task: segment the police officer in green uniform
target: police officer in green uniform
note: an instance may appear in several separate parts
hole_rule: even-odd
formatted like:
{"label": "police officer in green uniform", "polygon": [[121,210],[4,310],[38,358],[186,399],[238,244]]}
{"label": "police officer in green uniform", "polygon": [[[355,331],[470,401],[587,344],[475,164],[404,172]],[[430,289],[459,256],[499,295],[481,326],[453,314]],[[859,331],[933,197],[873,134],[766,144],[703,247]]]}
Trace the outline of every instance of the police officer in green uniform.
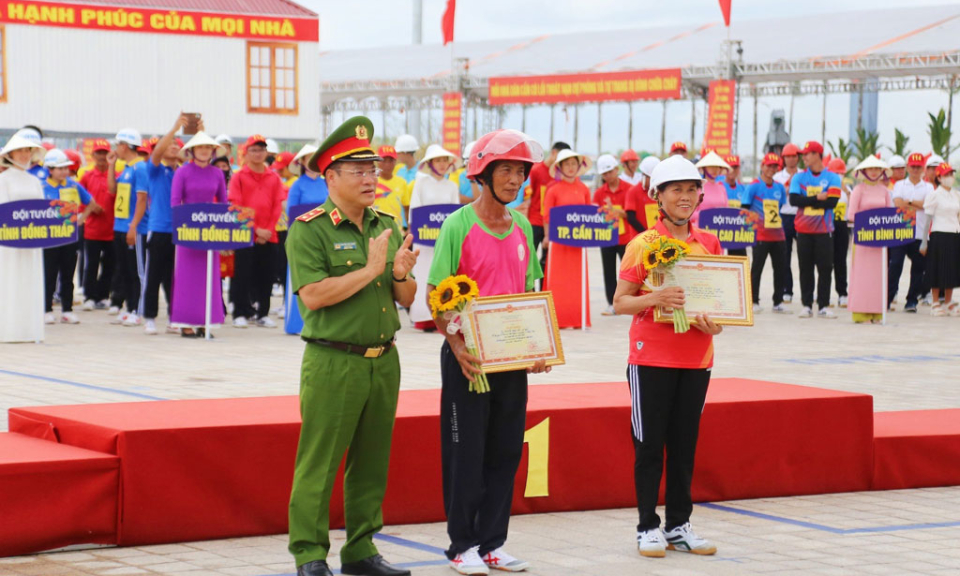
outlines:
{"label": "police officer in green uniform", "polygon": [[335,477],[345,453],[344,505],[347,540],[340,553],[343,575],[402,576],[411,572],[391,566],[379,554],[372,538],[383,526],[381,506],[386,486],[392,432],[399,393],[400,367],[393,336],[400,326],[396,303],[409,307],[416,293],[416,281],[409,275],[420,251],[411,251],[412,236],[403,237],[392,216],[372,209],[379,175],[373,161],[381,160],[370,146],[374,128],[369,119],[357,116],[345,122],[327,138],[311,158],[309,168],[325,176],[330,198],[321,206],[299,217],[290,228],[286,246],[293,286],[304,321],[302,337],[307,343],[302,361],[300,401],[302,423],[289,511],[290,550],[297,562],[299,576],[317,576],[333,574],[325,561],[329,551],[329,505]]}

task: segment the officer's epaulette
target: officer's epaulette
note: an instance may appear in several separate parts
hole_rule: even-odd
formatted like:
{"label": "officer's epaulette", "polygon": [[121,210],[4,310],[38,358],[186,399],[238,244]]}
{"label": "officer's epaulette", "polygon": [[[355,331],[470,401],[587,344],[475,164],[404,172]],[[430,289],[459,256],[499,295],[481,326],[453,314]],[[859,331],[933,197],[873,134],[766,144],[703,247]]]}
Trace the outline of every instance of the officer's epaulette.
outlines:
{"label": "officer's epaulette", "polygon": [[308,222],[318,217],[323,215],[325,213],[325,209],[321,207],[318,207],[303,214],[296,219],[300,221]]}
{"label": "officer's epaulette", "polygon": [[378,215],[387,216],[395,220],[396,216],[390,213],[380,210],[376,208],[372,208]]}

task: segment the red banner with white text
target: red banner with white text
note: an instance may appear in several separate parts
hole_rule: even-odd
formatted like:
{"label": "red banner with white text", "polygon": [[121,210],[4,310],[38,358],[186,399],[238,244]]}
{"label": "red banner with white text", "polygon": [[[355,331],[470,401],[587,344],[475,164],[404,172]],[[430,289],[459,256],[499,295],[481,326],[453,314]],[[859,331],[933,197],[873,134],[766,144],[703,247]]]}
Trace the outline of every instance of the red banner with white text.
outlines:
{"label": "red banner with white text", "polygon": [[644,70],[621,72],[562,75],[511,77],[493,77],[489,79],[489,101],[491,105],[512,104],[556,103],[679,99],[681,94],[681,69]]}
{"label": "red banner with white text", "polygon": [[730,155],[733,141],[734,109],[737,89],[735,80],[717,80],[710,82],[708,100],[709,107],[706,132],[704,138],[704,147],[715,150],[721,156]]}
{"label": "red banner with white text", "polygon": [[299,18],[150,9],[126,7],[27,1],[0,1],[0,23],[132,32],[229,37],[269,40],[283,40],[317,42],[319,37],[319,20],[315,18]]}
{"label": "red banner with white text", "polygon": [[462,111],[462,94],[458,92],[449,92],[443,94],[443,111],[442,144],[443,148],[460,157],[461,151]]}

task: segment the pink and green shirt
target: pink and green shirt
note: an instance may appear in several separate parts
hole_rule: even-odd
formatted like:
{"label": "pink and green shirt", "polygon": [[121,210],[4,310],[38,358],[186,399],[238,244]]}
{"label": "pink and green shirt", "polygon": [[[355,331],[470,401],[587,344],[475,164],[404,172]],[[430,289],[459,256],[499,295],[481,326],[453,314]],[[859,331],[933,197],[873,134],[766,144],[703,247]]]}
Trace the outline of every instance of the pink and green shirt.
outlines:
{"label": "pink and green shirt", "polygon": [[449,216],[443,223],[436,245],[428,280],[429,284],[436,286],[450,275],[465,274],[477,282],[480,296],[491,296],[507,294],[517,294],[534,290],[534,282],[543,276],[539,262],[535,256],[531,223],[516,210],[508,209],[514,221],[509,230],[503,234],[496,234],[489,230],[477,216],[472,205],[466,205]]}

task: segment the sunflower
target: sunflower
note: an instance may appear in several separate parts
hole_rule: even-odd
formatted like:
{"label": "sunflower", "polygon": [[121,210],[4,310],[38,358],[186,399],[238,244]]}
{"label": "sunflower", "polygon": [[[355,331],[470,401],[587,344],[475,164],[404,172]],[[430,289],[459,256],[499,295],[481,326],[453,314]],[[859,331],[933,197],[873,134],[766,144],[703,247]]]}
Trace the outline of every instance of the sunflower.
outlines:
{"label": "sunflower", "polygon": [[429,301],[432,312],[436,316],[444,312],[457,309],[461,301],[459,290],[455,277],[449,277],[436,286],[429,296]]}
{"label": "sunflower", "polygon": [[458,297],[465,302],[472,300],[478,296],[479,291],[478,286],[475,281],[468,276],[464,275],[457,275],[452,280],[456,284]]}
{"label": "sunflower", "polygon": [[651,247],[644,250],[643,257],[643,265],[645,269],[650,270],[658,266],[660,262],[659,256],[659,252]]}

